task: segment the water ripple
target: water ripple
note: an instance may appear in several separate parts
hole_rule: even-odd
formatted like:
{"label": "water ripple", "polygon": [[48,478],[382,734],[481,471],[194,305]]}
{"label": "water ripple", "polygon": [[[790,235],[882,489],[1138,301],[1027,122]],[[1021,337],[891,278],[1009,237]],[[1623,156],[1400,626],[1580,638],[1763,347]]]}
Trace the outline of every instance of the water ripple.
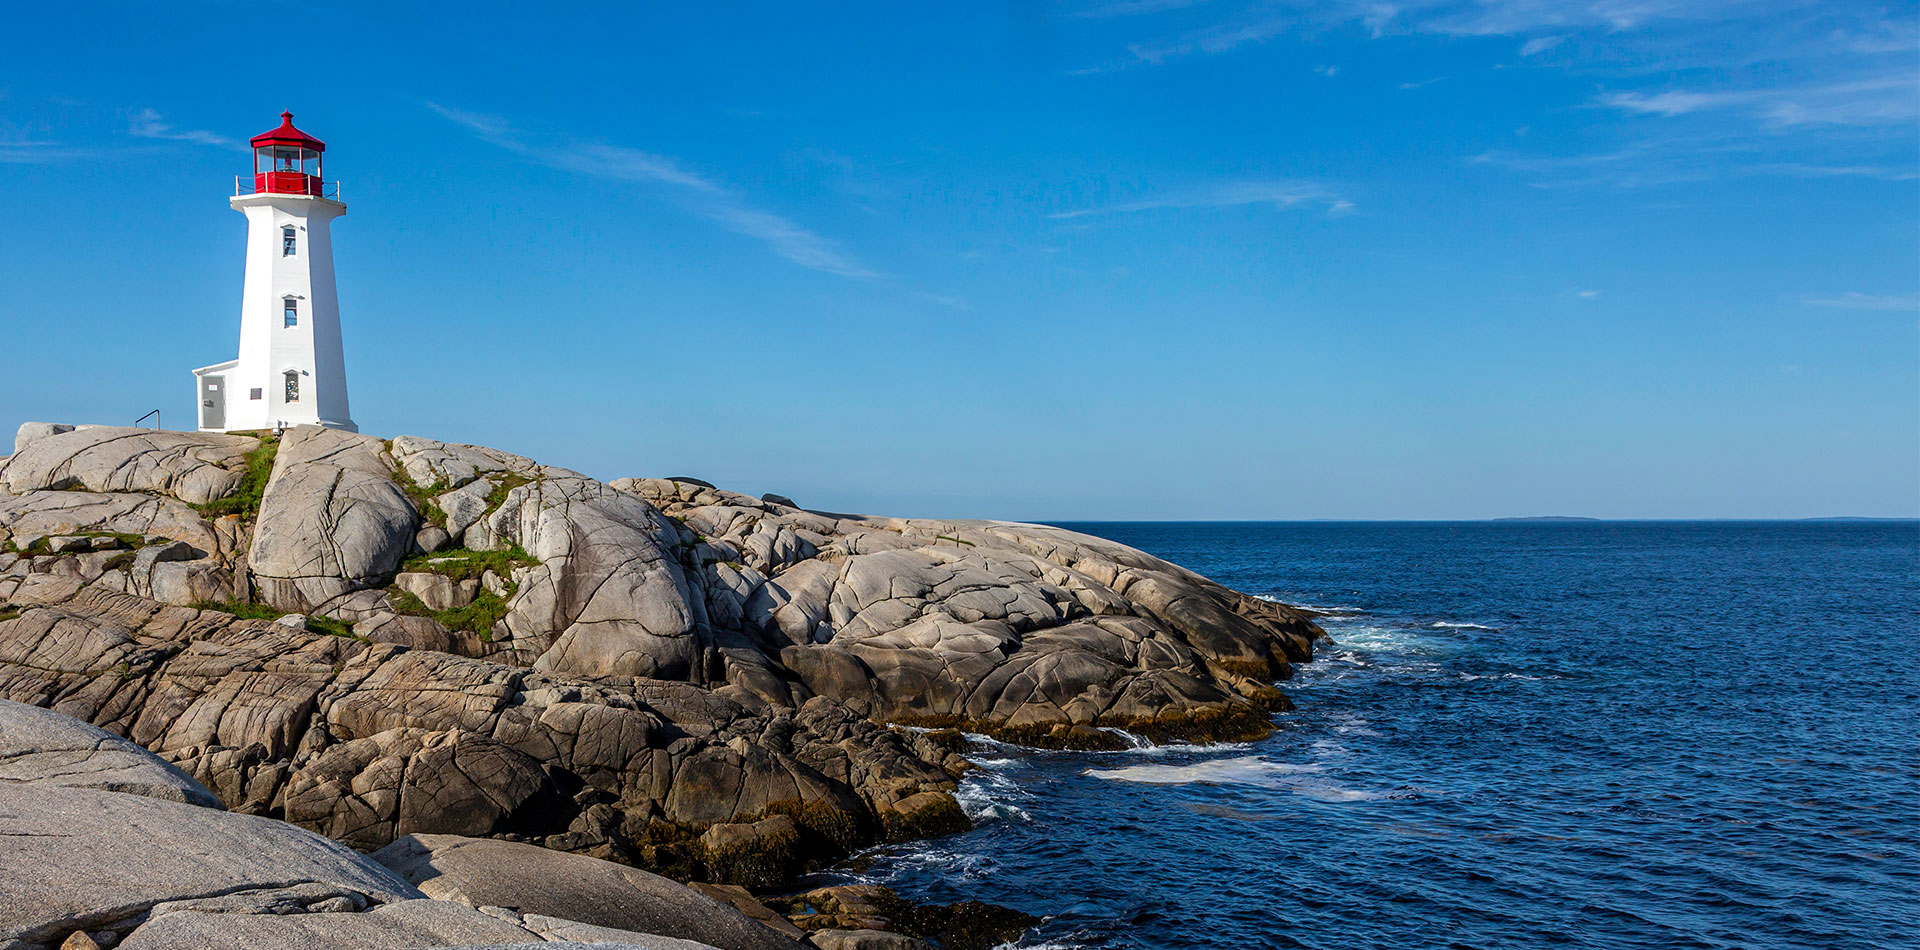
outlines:
{"label": "water ripple", "polygon": [[1208,748],[1149,745],[1101,754],[1066,754],[981,742],[959,798],[978,826],[970,833],[881,853],[863,877],[927,900],[985,899],[1051,916],[1018,950],[1509,947],[1817,948],[1911,950],[1920,907],[1919,665],[1920,526],[1886,525],[1600,523],[1572,525],[1246,524],[1073,526],[1145,548],[1240,588],[1321,607],[1332,641],[1284,687],[1299,705],[1264,742]]}

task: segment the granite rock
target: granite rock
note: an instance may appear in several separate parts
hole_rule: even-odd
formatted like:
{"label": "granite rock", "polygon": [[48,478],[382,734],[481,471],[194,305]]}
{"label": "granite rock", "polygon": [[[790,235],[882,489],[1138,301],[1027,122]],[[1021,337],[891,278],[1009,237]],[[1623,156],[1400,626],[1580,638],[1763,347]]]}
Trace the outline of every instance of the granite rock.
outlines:
{"label": "granite rock", "polygon": [[262,501],[247,560],[263,601],[281,609],[308,611],[344,593],[385,583],[409,551],[421,518],[394,477],[395,466],[381,439],[314,426],[300,426],[285,432]]}
{"label": "granite rock", "polygon": [[470,905],[511,907],[524,915],[566,919],[577,923],[695,941],[725,950],[795,950],[795,943],[734,909],[666,878],[614,863],[513,842],[443,835],[408,835],[379,850],[372,856],[433,898]]}
{"label": "granite rock", "polygon": [[120,792],[215,809],[223,808],[219,799],[180,769],[131,742],[88,723],[45,709],[0,699],[0,783],[81,788]]}

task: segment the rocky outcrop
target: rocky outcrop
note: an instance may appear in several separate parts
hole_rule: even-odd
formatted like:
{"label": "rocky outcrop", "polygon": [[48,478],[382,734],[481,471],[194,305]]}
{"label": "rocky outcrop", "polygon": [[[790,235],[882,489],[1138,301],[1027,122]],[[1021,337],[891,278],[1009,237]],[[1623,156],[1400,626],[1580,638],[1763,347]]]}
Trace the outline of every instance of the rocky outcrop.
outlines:
{"label": "rocky outcrop", "polygon": [[1126,729],[1159,741],[1264,735],[1292,663],[1308,659],[1318,629],[1300,612],[1241,594],[1134,548],[1042,525],[879,518],[806,511],[777,496],[750,498],[692,480],[628,479],[608,483],[491,449],[300,427],[273,438],[47,426],[24,427],[0,473],[0,697],[79,716],[171,760],[239,813],[278,816],[368,850],[414,833],[504,837],[720,883],[764,885],[867,844],[944,833],[967,825],[952,795],[955,728],[1043,746],[1114,747]]}
{"label": "rocky outcrop", "polygon": [[408,835],[372,856],[433,898],[477,906],[509,906],[524,914],[564,917],[584,924],[692,939],[725,950],[796,950],[795,943],[734,909],[672,881],[633,868],[513,842],[439,835]]}
{"label": "rocky outcrop", "polygon": [[263,602],[287,610],[310,611],[346,593],[387,583],[409,549],[420,518],[398,483],[383,441],[368,436],[307,425],[287,432],[279,447],[271,479],[266,486],[247,561]]}
{"label": "rocky outcrop", "polygon": [[192,903],[243,894],[258,906],[279,902],[297,903],[302,907],[365,909],[368,905],[421,897],[411,885],[339,844],[277,821],[138,796],[90,789],[0,784],[0,865],[8,869],[0,888],[0,945],[55,946],[74,930],[126,933],[157,912]]}
{"label": "rocky outcrop", "polygon": [[[407,838],[381,855],[393,869],[333,841],[269,818],[240,815],[180,800],[212,797],[151,753],[56,712],[0,702],[0,740],[6,776],[0,787],[0,946],[18,950],[124,947],[163,950],[210,947],[364,950],[404,947],[479,948],[587,946],[652,950],[780,950],[796,946],[760,923],[676,883],[608,863],[508,842],[458,838]],[[77,788],[76,775],[102,780]],[[640,932],[617,925],[643,923]]]}
{"label": "rocky outcrop", "polygon": [[35,707],[0,699],[0,782],[114,791],[217,809],[223,808],[219,799],[184,772],[131,742],[88,723]]}
{"label": "rocky outcrop", "polygon": [[234,493],[242,481],[247,453],[258,447],[260,440],[247,436],[100,426],[67,428],[28,423],[16,439],[16,453],[0,461],[0,489],[13,494],[47,490],[74,490],[98,493],[139,493],[168,495],[190,504],[203,504]]}
{"label": "rocky outcrop", "polygon": [[284,817],[358,847],[376,848],[409,833],[516,834],[560,848],[702,874],[698,833],[713,823],[778,813],[792,815],[818,854],[842,853],[883,835],[881,816],[930,791],[943,801],[950,775],[918,757],[905,739],[824,700],[798,710],[752,709],[688,684],[630,678],[586,678],[518,669],[490,661],[370,643],[287,624],[164,605],[52,575],[30,575],[10,601],[21,615],[0,622],[0,694],[89,719],[173,759],[237,810]]}

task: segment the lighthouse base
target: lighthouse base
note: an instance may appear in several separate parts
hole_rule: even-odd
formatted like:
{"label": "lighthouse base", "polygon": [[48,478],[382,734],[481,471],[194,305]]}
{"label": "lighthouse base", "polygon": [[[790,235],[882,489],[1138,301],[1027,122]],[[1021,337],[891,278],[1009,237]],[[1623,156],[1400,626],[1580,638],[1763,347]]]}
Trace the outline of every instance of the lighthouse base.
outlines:
{"label": "lighthouse base", "polygon": [[298,381],[284,381],[278,390],[268,386],[251,386],[240,376],[238,359],[193,370],[199,432],[229,432],[279,430],[301,425],[313,425],[353,432],[360,431],[351,419],[324,418],[318,413],[317,401],[302,404]]}

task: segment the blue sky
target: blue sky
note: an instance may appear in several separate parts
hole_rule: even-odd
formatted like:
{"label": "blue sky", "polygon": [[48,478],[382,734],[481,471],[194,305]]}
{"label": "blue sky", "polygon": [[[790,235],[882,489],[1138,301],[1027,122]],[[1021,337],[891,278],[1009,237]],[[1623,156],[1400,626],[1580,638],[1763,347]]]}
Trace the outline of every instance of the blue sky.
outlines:
{"label": "blue sky", "polygon": [[355,418],[367,432],[485,443],[600,476],[688,475],[839,511],[1010,518],[1462,518],[1546,514],[1625,517],[1920,515],[1920,16],[1914,5],[1683,1],[1292,3],[1092,0],[998,5],[792,4],[532,9],[519,4],[38,4],[10,12],[0,56],[0,427],[31,419],[124,423],[157,406],[170,427],[189,424],[189,369],[234,355],[245,221],[225,205],[245,141],[289,109],[320,139],[352,210],[334,231]]}

